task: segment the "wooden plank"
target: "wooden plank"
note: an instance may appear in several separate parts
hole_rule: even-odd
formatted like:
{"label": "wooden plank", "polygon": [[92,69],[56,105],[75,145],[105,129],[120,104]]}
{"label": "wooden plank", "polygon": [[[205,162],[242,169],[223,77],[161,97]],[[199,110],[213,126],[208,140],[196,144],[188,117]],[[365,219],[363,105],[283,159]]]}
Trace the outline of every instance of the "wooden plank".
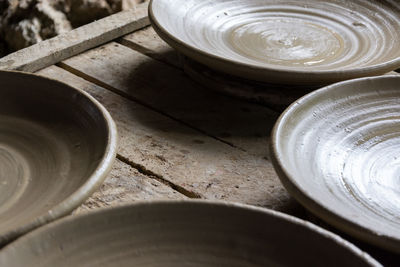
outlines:
{"label": "wooden plank", "polygon": [[134,33],[136,34],[129,34],[121,38],[118,42],[135,50],[155,59],[159,60],[171,65],[181,68],[182,66],[180,57],[176,50],[173,49],[159,37],[151,26],[139,30]]}
{"label": "wooden plank", "polygon": [[395,71],[393,71],[386,74],[387,75],[395,75],[400,76],[400,73]]}
{"label": "wooden plank", "polygon": [[249,154],[218,141],[147,108],[93,84],[57,67],[53,66],[38,73],[60,80],[78,88],[84,89],[100,101],[110,112],[116,122],[120,138],[119,149],[119,155],[124,158],[124,161],[146,173],[165,179],[193,194],[209,199],[233,201],[267,207],[293,214],[303,211],[297,203],[292,200],[281,184],[268,160]]}
{"label": "wooden plank", "polygon": [[149,21],[147,15],[147,9],[148,3],[144,3],[139,5],[134,9],[121,12],[83,26],[64,34],[55,37],[18,51],[0,59],[0,70],[18,70],[32,72],[47,67],[72,56],[92,48],[108,42],[119,37],[149,25]]}
{"label": "wooden plank", "polygon": [[100,189],[95,192],[86,202],[74,211],[74,214],[77,214],[104,207],[112,207],[124,204],[132,203],[139,200],[154,200],[177,199],[185,199],[186,197],[178,192],[158,181],[150,178],[140,173],[135,169],[119,160],[116,160],[109,176],[102,185]]}
{"label": "wooden plank", "polygon": [[203,88],[189,78],[180,70],[150,58],[117,43],[110,43],[64,61],[61,66],[69,70],[109,89],[114,90],[123,95],[144,103],[153,109],[172,117],[181,122],[227,143],[253,154],[268,158],[268,137],[278,115],[279,114],[265,107],[234,99]]}

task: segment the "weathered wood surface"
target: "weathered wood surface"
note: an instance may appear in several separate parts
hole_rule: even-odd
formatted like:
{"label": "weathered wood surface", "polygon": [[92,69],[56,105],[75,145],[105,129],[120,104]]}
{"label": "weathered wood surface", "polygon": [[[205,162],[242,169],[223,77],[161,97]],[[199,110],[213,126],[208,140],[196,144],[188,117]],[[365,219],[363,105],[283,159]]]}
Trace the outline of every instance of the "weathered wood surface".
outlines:
{"label": "weathered wood surface", "polygon": [[248,153],[219,141],[170,118],[126,98],[111,92],[57,67],[53,67],[40,71],[39,73],[62,81],[88,92],[100,101],[110,112],[116,122],[120,138],[118,153],[118,158],[149,176],[154,177],[189,197],[199,197],[208,199],[233,201],[267,207],[293,214],[302,213],[302,209],[289,196],[280,183],[269,161],[262,157]]}
{"label": "weathered wood surface", "polygon": [[257,156],[268,158],[268,136],[278,116],[277,113],[266,107],[256,105],[217,94],[200,86],[185,75],[182,70],[167,65],[162,62],[153,60],[146,56],[129,48],[116,43],[110,43],[64,61],[61,66],[92,81],[131,99],[143,103],[152,109],[167,115],[208,135],[223,141]]}
{"label": "weathered wood surface", "polygon": [[[111,172],[99,190],[94,193],[85,203],[74,212],[76,214],[98,208],[106,207],[110,207],[122,204],[127,204],[139,200],[179,199],[183,199],[187,197],[164,183],[160,182],[156,177],[152,177],[145,174],[141,173],[136,169],[128,164],[116,159]],[[36,74],[60,80],[78,88],[86,91],[90,93],[98,99],[107,99],[111,105],[116,103],[120,98],[95,85],[85,81],[55,66],[51,66],[38,72]]]}
{"label": "weathered wood surface", "polygon": [[137,31],[133,34],[129,34],[119,39],[118,42],[135,50],[153,58],[159,60],[176,67],[180,68],[182,67],[180,57],[177,51],[173,49],[167,44],[157,35],[152,27],[147,27]]}
{"label": "weathered wood surface", "polygon": [[131,203],[138,201],[177,199],[185,199],[187,197],[174,190],[168,186],[158,181],[138,172],[137,170],[121,161],[116,158],[112,171],[99,190],[94,193],[84,204],[74,211],[74,214],[78,214],[99,208],[118,206],[118,205]]}
{"label": "weathered wood surface", "polygon": [[69,32],[39,43],[11,54],[0,59],[0,69],[28,71],[33,72],[51,65],[77,54],[110,41],[124,35],[149,25],[149,20],[147,16],[147,9],[148,3],[139,4],[135,9],[121,12],[78,28]]}

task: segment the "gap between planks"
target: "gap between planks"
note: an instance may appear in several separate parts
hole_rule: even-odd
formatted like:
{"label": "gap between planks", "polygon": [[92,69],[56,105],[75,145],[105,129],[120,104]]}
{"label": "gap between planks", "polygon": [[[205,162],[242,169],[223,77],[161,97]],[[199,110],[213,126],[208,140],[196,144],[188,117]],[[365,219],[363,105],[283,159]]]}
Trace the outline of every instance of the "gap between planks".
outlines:
{"label": "gap between planks", "polygon": [[116,158],[121,161],[135,169],[142,174],[145,175],[151,179],[154,179],[160,182],[185,196],[189,198],[199,199],[203,198],[200,194],[190,191],[179,185],[175,184],[167,179],[166,179],[161,175],[155,173],[150,170],[149,170],[144,166],[140,164],[136,163],[125,157],[120,154],[117,154]]}
{"label": "gap between planks", "polygon": [[[118,160],[127,165],[131,167],[137,171],[141,174],[147,177],[148,179],[155,180],[186,197],[194,199],[200,199],[204,197],[197,193],[189,190],[169,180],[161,175],[150,170],[141,164],[135,162],[117,152],[116,158],[116,162]],[[67,70],[65,70],[74,75],[81,77]],[[105,89],[104,86],[96,84],[96,85],[101,87]],[[40,75],[43,75],[43,72],[39,72]],[[94,84],[92,81],[88,81]],[[133,100],[127,98],[131,101]]]}
{"label": "gap between planks", "polygon": [[[153,172],[142,165],[134,162],[129,159],[118,153],[117,152],[116,158],[126,164],[130,166],[151,179],[154,179],[158,181],[189,198],[199,199],[203,198],[200,194],[188,190],[183,187],[176,184],[172,182],[165,178],[161,175]],[[113,92],[117,94],[138,104],[150,109],[184,125],[200,132],[205,135],[201,130],[196,129],[185,123],[175,119],[168,115],[160,111],[154,109],[150,106],[135,98],[129,95],[125,94],[109,85],[100,81],[77,70],[67,65],[62,62],[55,64],[59,67],[87,81],[97,85]],[[217,138],[209,136],[229,145],[235,147],[235,146]]]}
{"label": "gap between planks", "polygon": [[[175,58],[178,58],[178,63],[172,61],[168,58],[161,56],[157,53],[150,49],[135,42],[125,36],[118,39],[114,41],[126,47],[142,54],[160,62],[166,64],[179,70],[183,72],[183,68],[181,61],[182,61],[181,57],[185,57],[183,55],[179,55],[179,53],[174,50]],[[257,102],[250,102],[254,105],[257,105],[261,107],[270,109],[272,111],[278,114],[282,114],[282,110],[269,105],[261,104]],[[201,87],[204,87],[204,85],[193,79],[193,81]],[[136,32],[148,30],[151,26],[142,29]],[[224,94],[224,96],[233,98],[232,96]],[[208,87],[207,90],[211,90]],[[131,36],[132,34],[127,35]]]}
{"label": "gap between planks", "polygon": [[[124,37],[122,37],[117,39],[116,38],[115,42],[140,53],[153,59],[159,61],[177,69],[182,70],[182,67],[178,60],[177,62],[165,59],[165,58],[156,53],[150,49],[147,48]],[[179,56],[178,52],[174,52],[177,59]]]}
{"label": "gap between planks", "polygon": [[89,82],[59,67],[53,66],[38,73],[67,83],[91,94],[104,105],[115,119],[120,135],[119,149],[118,153],[132,162],[139,163],[136,167],[144,166],[148,170],[173,183],[185,188],[186,190],[195,192],[207,199],[232,201],[271,208],[293,214],[298,214],[298,205],[291,199],[283,188],[269,162],[257,156],[240,151],[191,129],[134,102],[99,86]]}
{"label": "gap between planks", "polygon": [[152,110],[177,122],[198,132],[214,139],[232,147],[242,151],[246,153],[246,150],[242,148],[237,146],[230,142],[222,139],[198,128],[193,126],[192,125],[174,117],[159,109],[142,101],[139,99],[121,91],[106,83],[97,79],[97,78],[91,76],[63,62],[60,62],[55,65],[83,79],[113,92],[123,97],[143,106]]}
{"label": "gap between planks", "polygon": [[186,199],[186,196],[173,189],[169,186],[164,184],[141,173],[133,167],[117,159],[115,159],[112,169],[108,176],[99,188],[80,206],[72,214],[78,214],[100,208],[109,207],[113,207],[138,201],[158,200],[177,199]]}
{"label": "gap between planks", "polygon": [[[266,107],[256,105],[219,94],[203,88],[178,69],[153,59],[134,50],[114,42],[98,47],[77,56],[66,60],[62,63],[116,89],[124,95],[128,95],[164,113],[206,133],[206,136],[214,136],[251,154],[256,154],[262,157],[268,157],[268,138],[273,125],[279,114]],[[166,57],[172,60],[170,48],[159,56]],[[158,45],[152,38],[148,48]]]}

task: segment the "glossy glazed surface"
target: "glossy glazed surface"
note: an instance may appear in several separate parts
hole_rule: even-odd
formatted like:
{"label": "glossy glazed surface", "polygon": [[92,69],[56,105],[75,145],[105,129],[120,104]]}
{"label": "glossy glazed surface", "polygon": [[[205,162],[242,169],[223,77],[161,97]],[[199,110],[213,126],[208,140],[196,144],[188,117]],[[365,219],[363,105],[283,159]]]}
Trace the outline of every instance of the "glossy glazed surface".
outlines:
{"label": "glossy glazed surface", "polygon": [[67,214],[85,200],[102,182],[109,170],[115,155],[116,137],[116,129],[111,117],[101,105],[91,97],[84,93],[61,83],[33,75],[14,72],[0,72],[0,245],[3,245],[18,236],[42,224]]}
{"label": "glossy glazed surface", "polygon": [[193,0],[152,0],[150,8],[150,17],[155,29],[166,41],[186,55],[215,69],[242,77],[266,82],[289,83],[324,83],[387,72],[400,66],[400,4],[395,1],[357,1],[334,0],[327,1],[313,0],[304,1],[282,0],[248,0],[244,1],[234,0],[219,0],[215,1]]}
{"label": "glossy glazed surface", "polygon": [[400,77],[389,76],[376,78],[365,78],[341,83],[318,90],[297,101],[285,111],[276,124],[273,135],[273,155],[275,166],[283,182],[292,195],[312,211],[337,227],[361,239],[394,251],[400,252],[400,108]]}
{"label": "glossy glazed surface", "polygon": [[280,213],[244,205],[198,201],[174,201],[145,203],[94,212],[83,216],[66,218],[37,230],[11,244],[0,252],[0,265],[12,267],[23,266],[184,266],[336,266],[340,265],[353,266],[380,266],[377,262],[354,246],[335,235],[311,224]]}

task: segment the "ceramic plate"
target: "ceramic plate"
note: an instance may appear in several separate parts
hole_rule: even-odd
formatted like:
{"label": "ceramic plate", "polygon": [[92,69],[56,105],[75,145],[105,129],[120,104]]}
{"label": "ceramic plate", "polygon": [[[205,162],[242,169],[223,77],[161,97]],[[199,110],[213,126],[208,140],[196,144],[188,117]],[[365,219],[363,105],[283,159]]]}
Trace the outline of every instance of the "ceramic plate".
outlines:
{"label": "ceramic plate", "polygon": [[116,144],[116,128],[109,114],[95,99],[83,92],[56,81],[34,75],[15,72],[0,72],[0,246],[36,227],[67,214],[81,203],[101,184],[109,170],[115,156]]}
{"label": "ceramic plate", "polygon": [[280,213],[245,205],[199,201],[174,201],[168,202],[139,203],[134,205],[103,210],[76,217],[69,217],[41,228],[21,238],[0,251],[0,265],[9,267],[26,266],[163,266],[380,266],[377,262],[354,246],[341,238],[314,225]]}
{"label": "ceramic plate", "polygon": [[273,131],[272,144],[273,163],[284,185],[293,196],[314,213],[340,229],[365,241],[399,253],[400,247],[400,76],[388,76],[387,77],[365,78],[343,82],[315,91],[295,102],[280,117]]}
{"label": "ceramic plate", "polygon": [[172,46],[187,56],[212,68],[226,73],[236,75],[246,79],[285,84],[325,84],[352,78],[382,74],[400,67],[400,3],[395,0],[357,0],[351,1],[341,0],[194,0],[151,0],[149,14],[153,27],[162,38]]}

